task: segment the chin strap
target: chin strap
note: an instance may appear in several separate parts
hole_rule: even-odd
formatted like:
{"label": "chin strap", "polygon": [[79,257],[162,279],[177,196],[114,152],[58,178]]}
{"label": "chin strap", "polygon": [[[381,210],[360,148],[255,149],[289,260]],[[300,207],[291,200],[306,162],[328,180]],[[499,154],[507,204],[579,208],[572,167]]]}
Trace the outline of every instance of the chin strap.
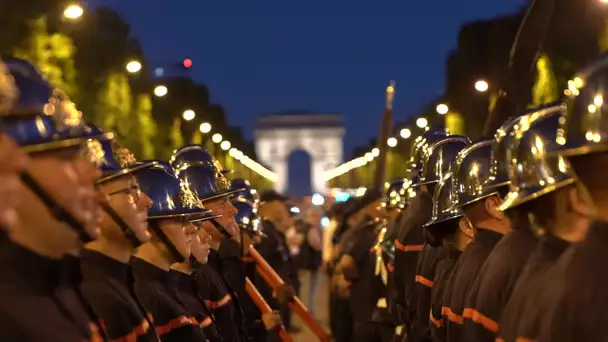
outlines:
{"label": "chin strap", "polygon": [[91,242],[93,240],[85,230],[85,226],[81,223],[71,214],[57,203],[27,171],[20,172],[20,179],[43,203],[51,213],[55,219],[66,224],[75,231],[77,232],[81,241],[85,243]]}
{"label": "chin strap", "polygon": [[129,226],[122,218],[110,205],[104,200],[100,203],[103,209],[112,219],[118,226],[121,230],[124,235],[131,243],[135,248],[139,247],[142,243],[137,237],[135,233]]}
{"label": "chin strap", "polygon": [[224,237],[229,238],[233,238],[233,235],[228,232],[215,218],[210,219],[211,222],[214,226]]}
{"label": "chin strap", "polygon": [[150,227],[167,248],[174,259],[176,263],[181,263],[185,261],[185,259],[179,252],[175,246],[160,227],[156,220],[148,221]]}

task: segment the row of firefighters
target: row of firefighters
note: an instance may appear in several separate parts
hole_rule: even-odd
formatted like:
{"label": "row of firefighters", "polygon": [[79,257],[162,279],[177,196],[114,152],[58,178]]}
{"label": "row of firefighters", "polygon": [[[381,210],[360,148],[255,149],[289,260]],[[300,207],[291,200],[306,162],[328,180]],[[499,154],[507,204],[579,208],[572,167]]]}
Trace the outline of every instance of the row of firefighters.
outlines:
{"label": "row of firefighters", "polygon": [[507,342],[608,341],[608,316],[604,311],[608,305],[608,277],[603,268],[608,262],[608,109],[604,116],[603,95],[608,89],[608,57],[603,57],[574,76],[563,100],[513,115],[492,136],[473,141],[464,136],[451,135],[440,127],[430,128],[415,140],[405,178],[388,183],[385,189],[368,189],[364,196],[336,207],[327,234],[334,239],[326,244],[332,248],[324,257],[332,277],[331,322],[333,336],[336,341],[426,341]]}
{"label": "row of firefighters", "polygon": [[176,150],[169,161],[155,160],[139,161],[126,149],[120,146],[113,135],[83,121],[82,114],[66,96],[44,79],[31,63],[9,56],[0,62],[0,342],[132,342],[155,341],[171,342],[218,341],[290,341],[280,314],[287,306],[307,318],[321,340],[330,341],[317,322],[311,319],[289,283],[293,269],[284,233],[293,223],[284,197],[272,191],[259,194],[243,179],[227,180],[229,173],[200,145],[189,145]]}

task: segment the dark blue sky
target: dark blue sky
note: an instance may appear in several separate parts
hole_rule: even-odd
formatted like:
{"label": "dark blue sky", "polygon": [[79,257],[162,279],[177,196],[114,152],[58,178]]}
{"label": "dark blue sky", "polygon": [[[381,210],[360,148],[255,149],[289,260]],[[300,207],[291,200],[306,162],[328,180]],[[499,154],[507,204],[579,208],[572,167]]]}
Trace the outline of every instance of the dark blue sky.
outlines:
{"label": "dark blue sky", "polygon": [[293,1],[247,0],[229,1],[215,0],[89,0],[89,4],[110,6],[120,12],[131,25],[132,31],[142,44],[149,59],[153,62],[180,60],[187,56],[193,59],[192,76],[209,87],[212,101],[224,105],[230,124],[241,126],[248,137],[252,138],[252,128],[256,115],[287,110],[308,110],[316,112],[340,112],[346,124],[345,150],[348,156],[353,148],[376,136],[384,99],[384,88],[391,78],[397,81],[395,108],[396,121],[415,114],[423,105],[442,93],[444,82],[444,66],[447,53],[455,47],[459,27],[464,22],[514,11],[525,0],[322,0]]}

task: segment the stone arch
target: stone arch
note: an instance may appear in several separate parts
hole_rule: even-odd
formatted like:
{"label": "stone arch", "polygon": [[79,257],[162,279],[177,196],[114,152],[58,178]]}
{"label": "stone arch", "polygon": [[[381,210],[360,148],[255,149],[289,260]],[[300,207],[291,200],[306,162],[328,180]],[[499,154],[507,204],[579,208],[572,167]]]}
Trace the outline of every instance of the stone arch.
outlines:
{"label": "stone arch", "polygon": [[292,151],[300,149],[306,151],[311,157],[311,183],[313,191],[323,194],[327,194],[327,184],[324,178],[324,172],[340,165],[343,159],[343,137],[345,132],[341,116],[337,114],[322,114],[291,113],[267,115],[258,118],[255,131],[256,157],[264,164],[271,168],[278,176],[278,180],[275,184],[275,190],[282,192],[286,191],[287,185],[288,158]]}

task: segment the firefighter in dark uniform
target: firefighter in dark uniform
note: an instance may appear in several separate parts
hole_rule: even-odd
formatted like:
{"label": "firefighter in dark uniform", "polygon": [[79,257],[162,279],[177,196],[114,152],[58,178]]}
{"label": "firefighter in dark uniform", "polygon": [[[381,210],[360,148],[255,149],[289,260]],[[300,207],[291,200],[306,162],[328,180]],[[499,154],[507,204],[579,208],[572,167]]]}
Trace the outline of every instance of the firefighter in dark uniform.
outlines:
{"label": "firefighter in dark uniform", "polygon": [[148,223],[152,236],[150,241],[140,246],[130,262],[135,276],[135,292],[142,304],[153,316],[157,333],[162,341],[205,341],[206,337],[203,331],[204,322],[200,322],[178,301],[172,296],[170,288],[172,283],[170,270],[172,264],[184,262],[191,254],[191,242],[197,235],[197,229],[191,221],[207,219],[210,211],[202,208],[189,188],[179,180],[171,166],[167,162],[156,161],[154,165],[137,173],[137,179],[143,192],[153,200],[148,212]]}
{"label": "firefighter in dark uniform", "polygon": [[293,332],[299,331],[291,325],[291,310],[288,305],[289,300],[295,295],[298,284],[297,271],[296,264],[290,253],[286,240],[285,234],[287,230],[293,226],[293,220],[286,204],[287,198],[272,190],[268,190],[260,194],[260,201],[259,214],[262,219],[263,230],[267,237],[261,241],[257,247],[258,251],[283,280],[286,284],[277,290],[276,298],[265,298],[273,309],[280,309],[283,322],[288,331]]}
{"label": "firefighter in dark uniform", "polygon": [[[536,212],[540,214],[547,211],[546,204],[536,197],[560,186],[568,185],[551,183],[549,188],[542,187],[543,182],[539,183],[543,190],[533,194],[527,194],[520,183],[511,179],[510,186],[511,190],[501,205],[500,210],[505,211],[511,222],[511,230],[495,247],[480,271],[473,289],[477,292],[471,297],[469,307],[473,314],[465,324],[465,340],[470,341],[494,341],[500,328],[499,324],[502,313],[510,297],[516,282],[529,258],[533,253],[538,243],[538,238],[532,223],[529,219],[531,213]],[[557,104],[537,108],[522,117],[521,121],[505,139],[506,143],[505,159],[501,162],[509,167],[509,176],[518,173],[535,174],[529,163],[531,153],[540,150],[534,145],[529,147],[535,149],[527,152],[528,145],[519,150],[522,135],[537,125],[548,124],[554,126],[553,135],[556,130],[560,115],[561,106]],[[533,143],[543,147],[544,136],[535,134]],[[518,150],[525,154],[526,160],[519,159]],[[535,172],[539,174],[546,171],[542,169]],[[540,186],[534,185],[535,189]]]}
{"label": "firefighter in dark uniform", "polygon": [[[456,194],[453,188],[453,178],[450,172],[437,185],[435,190],[431,220],[423,226],[430,237],[429,241],[439,241],[444,250],[445,255],[437,264],[433,277],[427,321],[430,331],[430,340],[439,342],[447,340],[441,312],[444,302],[443,297],[454,266],[460,255],[471,240],[474,233],[472,228],[460,210],[453,208]],[[470,154],[475,144],[463,150],[459,155],[459,159],[471,159]],[[423,312],[419,310],[419,315],[422,316]]]}
{"label": "firefighter in dark uniform", "polygon": [[[221,216],[203,222],[202,227],[211,237],[210,244],[211,248],[207,263],[201,266],[194,274],[200,295],[214,314],[219,331],[225,341],[247,341],[247,336],[240,299],[235,289],[244,286],[244,270],[234,277],[234,264],[229,267],[225,266],[226,259],[220,256],[221,245],[227,242],[232,243],[234,237],[238,235],[238,226],[235,220],[237,211],[229,198],[240,189],[231,189],[222,167],[209,152],[199,145],[189,145],[176,151],[171,160],[183,182],[188,184],[197,197],[206,208]],[[239,262],[243,267],[240,258],[240,246],[237,250],[230,253],[239,255]],[[240,282],[235,285],[230,281]],[[234,249],[234,245],[229,248]]]}
{"label": "firefighter in dark uniform", "polygon": [[511,296],[500,317],[500,328],[498,337],[504,341],[516,341],[520,338],[533,339],[537,337],[539,317],[538,300],[546,289],[552,285],[543,281],[547,271],[570,245],[583,239],[590,221],[578,209],[571,199],[580,197],[574,176],[567,161],[561,156],[548,157],[545,151],[559,149],[556,138],[565,107],[555,106],[531,115],[529,122],[516,137],[512,137],[517,140],[510,144],[508,154],[513,162],[509,164],[511,183],[511,191],[501,206],[502,210],[525,205],[531,212],[531,227],[534,233],[540,237],[540,242],[528,260],[514,287]]}
{"label": "firefighter in dark uniform", "polygon": [[362,202],[366,206],[362,210],[366,212],[357,225],[344,233],[340,240],[340,252],[342,253],[337,262],[336,273],[341,274],[348,287],[348,296],[354,319],[354,341],[388,341],[392,338],[394,331],[393,325],[387,319],[387,314],[382,315],[382,305],[379,305],[379,301],[386,300],[386,288],[381,279],[375,275],[376,263],[376,256],[373,249],[378,234],[383,224],[384,213],[381,208],[382,193],[378,190],[368,189]]}
{"label": "firefighter in dark uniform", "polygon": [[590,342],[605,341],[608,331],[604,311],[608,301],[605,289],[606,275],[601,268],[608,260],[607,248],[608,208],[606,198],[608,187],[605,170],[608,166],[606,148],[606,120],[604,102],[608,71],[606,67],[608,59],[604,54],[601,59],[579,73],[570,83],[566,102],[567,112],[558,131],[556,141],[560,147],[551,153],[564,156],[569,162],[577,178],[584,186],[588,195],[577,198],[577,207],[588,215],[594,216],[585,239],[579,243],[572,246],[560,259],[548,274],[547,284],[552,284],[552,289],[545,291],[546,298],[541,299],[542,319],[538,341],[586,341]]}
{"label": "firefighter in dark uniform", "polygon": [[[282,323],[280,313],[277,309],[269,313],[262,313],[247,293],[241,300],[244,313],[246,327],[251,341],[263,342],[264,341],[280,341],[277,329]],[[249,249],[247,246],[259,244],[262,238],[266,236],[263,232],[261,219],[257,213],[254,204],[250,202],[243,196],[239,196],[231,201],[238,211],[236,219],[240,229],[240,240],[243,247],[243,259],[249,258]],[[262,296],[267,297],[271,297],[272,293],[258,274],[255,263],[252,259],[251,262],[245,262],[246,272],[247,277],[259,291],[267,291]]]}
{"label": "firefighter in dark uniform", "polygon": [[81,114],[65,95],[48,84],[29,62],[11,58],[6,60],[8,71],[3,64],[0,70],[0,101],[14,100],[12,107],[1,105],[0,108],[10,108],[3,116],[3,131],[29,155],[31,161],[27,169],[21,172],[20,192],[21,202],[14,208],[20,223],[18,227],[9,230],[8,238],[0,240],[0,263],[2,267],[0,286],[3,296],[0,306],[0,341],[101,341],[105,339],[96,319],[77,287],[68,279],[64,278],[65,263],[62,259],[71,254],[76,254],[82,244],[96,239],[99,235],[99,228],[93,219],[96,206],[93,182],[99,175],[97,160],[89,158],[95,154],[80,153],[92,134],[81,118]]}
{"label": "firefighter in dark uniform", "polygon": [[81,254],[82,291],[90,302],[94,311],[98,314],[103,323],[103,328],[110,340],[153,341],[158,340],[150,314],[145,311],[134,295],[133,277],[129,263],[130,258],[135,249],[150,239],[146,218],[151,199],[142,192],[134,175],[138,171],[154,165],[154,163],[135,164],[135,160],[128,150],[118,146],[111,133],[104,133],[93,127],[101,137],[97,151],[103,155],[103,162],[101,163],[102,177],[97,180],[97,186],[107,197],[107,205],[104,205],[105,212],[100,221],[101,234],[100,238],[87,244]]}
{"label": "firefighter in dark uniform", "polygon": [[170,291],[170,295],[186,309],[188,313],[196,319],[203,330],[207,340],[212,342],[219,341],[224,341],[219,332],[211,309],[206,305],[204,300],[199,295],[199,289],[192,275],[200,266],[207,263],[211,247],[210,246],[211,236],[203,229],[198,225],[198,232],[191,241],[191,256],[181,263],[176,263],[171,266],[170,276],[171,280],[168,286]]}
{"label": "firefighter in dark uniform", "polygon": [[446,336],[449,341],[464,341],[463,326],[466,316],[472,316],[470,309],[466,310],[466,301],[471,292],[471,288],[480,269],[493,248],[509,229],[509,223],[506,217],[498,209],[502,197],[507,192],[506,188],[509,183],[504,164],[499,164],[499,157],[503,154],[504,138],[519,120],[514,120],[507,123],[498,130],[492,143],[484,142],[477,143],[476,154],[474,165],[456,163],[453,168],[454,186],[457,192],[455,208],[461,209],[469,222],[475,230],[475,237],[463,252],[454,266],[444,297],[445,304],[442,310],[443,322],[446,326]]}
{"label": "firefighter in dark uniform", "polygon": [[[409,293],[411,297],[409,302],[413,304],[411,333],[410,337],[418,341],[430,341],[430,327],[428,323],[428,313],[430,309],[431,293],[433,285],[433,277],[438,262],[444,258],[445,251],[437,241],[425,242],[417,260],[414,278],[414,286]],[[448,173],[452,163],[460,151],[470,144],[470,139],[460,136],[450,136],[428,146],[427,156],[423,162],[421,176],[412,187],[425,187],[429,194],[433,194],[437,183]],[[412,232],[413,235],[422,235],[426,240],[433,235],[426,235],[422,225],[429,220],[432,212],[428,212],[428,219],[416,228],[417,232]]]}
{"label": "firefighter in dark uniform", "polygon": [[[405,338],[409,335],[410,340],[415,340],[412,329],[413,315],[415,308],[413,290],[415,286],[415,279],[418,256],[424,245],[424,239],[422,227],[430,218],[432,206],[432,199],[426,187],[411,187],[408,191],[412,199],[407,210],[400,219],[397,230],[397,236],[394,243],[395,247],[395,271],[393,275],[393,288],[391,292],[391,296],[388,301],[389,311],[401,324],[395,330],[396,335]],[[417,184],[425,153],[428,149],[429,145],[443,139],[449,135],[443,127],[433,127],[417,138],[412,146],[411,154],[412,158],[409,164],[410,180]]]}

